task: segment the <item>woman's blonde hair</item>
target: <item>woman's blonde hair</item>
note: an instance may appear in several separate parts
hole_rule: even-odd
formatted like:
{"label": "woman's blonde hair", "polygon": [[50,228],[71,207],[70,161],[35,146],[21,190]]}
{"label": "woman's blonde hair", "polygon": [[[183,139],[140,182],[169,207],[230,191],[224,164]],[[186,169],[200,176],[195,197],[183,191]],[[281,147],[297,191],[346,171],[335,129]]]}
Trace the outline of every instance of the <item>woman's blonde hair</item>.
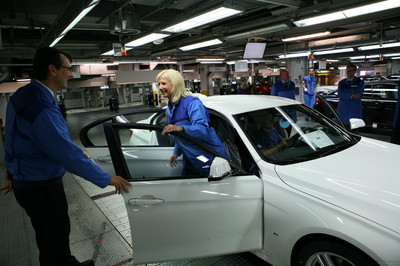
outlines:
{"label": "woman's blonde hair", "polygon": [[158,74],[156,78],[156,82],[158,83],[161,78],[165,79],[166,81],[172,85],[172,88],[170,101],[173,103],[177,102],[182,97],[191,96],[191,93],[185,90],[183,77],[182,76],[179,72],[173,69],[166,69],[168,70],[164,70]]}

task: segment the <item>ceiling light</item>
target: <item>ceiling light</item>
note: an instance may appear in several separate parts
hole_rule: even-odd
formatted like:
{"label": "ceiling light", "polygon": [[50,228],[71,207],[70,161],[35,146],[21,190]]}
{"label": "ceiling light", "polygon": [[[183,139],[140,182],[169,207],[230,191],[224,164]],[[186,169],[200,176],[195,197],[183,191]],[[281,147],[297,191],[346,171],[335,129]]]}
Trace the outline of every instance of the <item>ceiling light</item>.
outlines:
{"label": "ceiling light", "polygon": [[279,25],[275,25],[258,29],[241,33],[236,34],[232,35],[226,37],[227,40],[232,40],[244,38],[249,37],[266,34],[274,32],[276,32],[288,29],[289,27],[285,24],[277,24]]}
{"label": "ceiling light", "polygon": [[400,57],[393,57],[390,59],[400,59]]}
{"label": "ceiling light", "polygon": [[384,57],[391,57],[396,56],[400,56],[400,53],[393,53],[391,54],[383,54]]}
{"label": "ceiling light", "polygon": [[202,64],[221,64],[225,62],[217,61],[212,62],[210,61],[203,61],[199,63]]}
{"label": "ceiling light", "polygon": [[126,44],[125,46],[128,48],[129,47],[135,47],[143,45],[154,41],[160,39],[170,36],[169,34],[152,33],[150,34],[145,36],[127,43]]}
{"label": "ceiling light", "polygon": [[110,50],[106,52],[101,54],[102,55],[106,56],[107,55],[114,55],[114,50]]}
{"label": "ceiling light", "polygon": [[225,7],[220,7],[218,8],[210,11],[192,18],[166,28],[161,31],[171,32],[175,33],[180,32],[200,26],[209,23],[229,17],[244,12],[242,11]]}
{"label": "ceiling light", "polygon": [[331,62],[339,62],[339,60],[337,59],[327,59],[324,61]]}
{"label": "ceiling light", "polygon": [[360,56],[350,57],[351,60],[365,59],[374,58],[378,58],[381,56],[379,55],[370,55],[368,56]]}
{"label": "ceiling light", "polygon": [[82,10],[75,18],[61,33],[50,45],[50,47],[53,47],[56,43],[57,45],[58,41],[62,39],[67,33],[69,31],[84,17],[101,1],[99,0],[93,0],[88,6],[88,7]]}
{"label": "ceiling light", "polygon": [[181,47],[179,47],[180,50],[185,51],[196,49],[209,46],[220,44],[223,42],[218,39],[215,39],[211,40],[194,44]]}
{"label": "ceiling light", "polygon": [[386,43],[381,45],[377,44],[379,45],[373,45],[358,47],[357,49],[362,51],[367,50],[371,50],[385,48],[399,47],[400,46],[400,42],[395,42],[393,43]]}
{"label": "ceiling light", "polygon": [[199,62],[212,61],[223,61],[226,59],[220,58],[200,58],[196,60]]}
{"label": "ceiling light", "polygon": [[341,53],[352,52],[355,50],[352,48],[344,48],[340,49],[335,49],[331,50],[323,51],[314,52],[315,55],[321,55],[332,54]]}
{"label": "ceiling light", "polygon": [[400,7],[400,1],[396,0],[386,0],[388,1],[383,1],[358,7],[345,10],[342,12],[346,15],[345,16],[349,18],[367,14],[386,10],[391,9],[398,7]]}
{"label": "ceiling light", "polygon": [[304,52],[300,53],[291,54],[281,55],[277,56],[282,59],[287,58],[305,57],[308,57],[310,53],[311,52]]}
{"label": "ceiling light", "polygon": [[386,10],[395,8],[400,7],[400,1],[396,0],[387,0],[376,3],[370,4],[358,7],[336,12],[309,18],[296,21],[294,21],[294,24],[299,27],[303,27],[318,24],[339,20],[368,14]]}
{"label": "ceiling light", "polygon": [[292,22],[298,27],[303,27],[317,24],[321,24],[327,22],[343,19],[347,18],[346,17],[341,10],[340,12],[336,12],[318,16],[300,20]]}
{"label": "ceiling light", "polygon": [[294,37],[293,37],[282,39],[282,41],[286,42],[300,40],[306,39],[310,39],[318,37],[325,36],[331,34],[331,32],[329,31],[324,31],[326,32],[322,32],[311,34],[305,35]]}

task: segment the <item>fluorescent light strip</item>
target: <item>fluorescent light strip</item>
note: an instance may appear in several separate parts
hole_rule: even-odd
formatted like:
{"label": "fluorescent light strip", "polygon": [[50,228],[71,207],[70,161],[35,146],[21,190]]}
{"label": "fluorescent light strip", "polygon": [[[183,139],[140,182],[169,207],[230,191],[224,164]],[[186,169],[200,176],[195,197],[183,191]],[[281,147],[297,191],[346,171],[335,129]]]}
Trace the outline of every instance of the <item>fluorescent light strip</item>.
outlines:
{"label": "fluorescent light strip", "polygon": [[130,42],[126,43],[126,47],[128,48],[128,46],[133,47],[135,47],[143,45],[154,41],[160,39],[170,36],[170,34],[169,34],[152,33],[143,37]]}
{"label": "fluorescent light strip", "polygon": [[304,52],[302,53],[289,54],[283,55],[279,55],[278,57],[282,59],[287,58],[305,57],[308,57],[310,54],[310,52]]}
{"label": "fluorescent light strip", "polygon": [[52,47],[60,41],[71,29],[97,5],[100,1],[101,0],[93,0],[88,6],[88,7],[82,10],[78,15],[61,33],[50,45],[50,47]]}
{"label": "fluorescent light strip", "polygon": [[359,56],[351,57],[349,58],[353,60],[364,59],[374,58],[378,58],[381,56],[379,55],[371,55],[367,56]]}
{"label": "fluorescent light strip", "polygon": [[400,7],[400,1],[396,0],[388,0],[380,2],[362,6],[341,11],[331,13],[314,17],[309,18],[296,21],[294,21],[294,24],[299,27],[302,27],[329,22],[343,19],[350,18],[363,15],[382,11],[386,10]]}
{"label": "fluorescent light strip", "polygon": [[377,45],[362,46],[357,48],[357,49],[362,51],[366,50],[370,50],[386,48],[400,47],[400,42],[396,42],[392,43],[387,43],[380,45],[379,44]]}
{"label": "fluorescent light strip", "polygon": [[335,59],[327,59],[324,61],[331,62],[338,62],[341,60]]}
{"label": "fluorescent light strip", "polygon": [[196,60],[199,62],[210,61],[223,61],[226,59],[220,58],[200,58]]}
{"label": "fluorescent light strip", "polygon": [[391,57],[396,56],[400,56],[400,53],[393,53],[391,54],[383,54],[384,57]]}
{"label": "fluorescent light strip", "polygon": [[229,17],[237,14],[242,13],[242,11],[230,8],[223,7],[219,7],[221,8],[218,8],[203,14],[184,21],[174,25],[166,28],[161,31],[163,31],[176,33],[180,32],[197,27],[209,23]]}
{"label": "fluorescent light strip", "polygon": [[348,9],[343,11],[344,15],[349,18],[367,14],[386,10],[391,9],[398,7],[400,7],[400,1],[396,0],[386,0],[388,1],[384,1],[354,8]]}
{"label": "fluorescent light strip", "polygon": [[400,57],[393,57],[390,59],[396,59],[394,60],[400,59]]}
{"label": "fluorescent light strip", "polygon": [[179,47],[180,50],[185,51],[196,49],[209,46],[220,44],[223,42],[218,39],[215,39],[211,40],[194,44],[181,47]]}
{"label": "fluorescent light strip", "polygon": [[324,31],[326,32],[322,32],[311,34],[305,35],[294,37],[293,37],[282,39],[282,41],[286,42],[300,40],[306,39],[310,39],[318,37],[325,36],[331,34],[331,32],[329,31]]}
{"label": "fluorescent light strip", "polygon": [[352,48],[344,48],[340,49],[335,49],[331,50],[323,51],[314,52],[315,55],[321,55],[332,54],[341,53],[352,52],[355,50]]}

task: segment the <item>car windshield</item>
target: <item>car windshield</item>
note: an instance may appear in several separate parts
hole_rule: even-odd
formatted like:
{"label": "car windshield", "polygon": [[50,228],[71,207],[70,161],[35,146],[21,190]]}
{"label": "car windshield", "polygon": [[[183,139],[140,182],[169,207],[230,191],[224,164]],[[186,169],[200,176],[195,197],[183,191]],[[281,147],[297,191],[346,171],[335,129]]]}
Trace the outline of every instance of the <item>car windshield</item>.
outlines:
{"label": "car windshield", "polygon": [[346,131],[336,124],[303,105],[292,105],[260,110],[236,115],[236,119],[264,160],[278,164],[287,164],[310,160],[322,157],[339,151],[348,148],[357,142],[356,137]]}

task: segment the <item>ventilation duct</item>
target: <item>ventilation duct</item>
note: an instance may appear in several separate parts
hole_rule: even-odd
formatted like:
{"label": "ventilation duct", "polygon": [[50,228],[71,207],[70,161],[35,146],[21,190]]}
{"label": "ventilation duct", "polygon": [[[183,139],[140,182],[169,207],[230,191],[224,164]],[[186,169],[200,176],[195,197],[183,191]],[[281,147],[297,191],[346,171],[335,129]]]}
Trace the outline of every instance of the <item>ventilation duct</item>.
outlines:
{"label": "ventilation duct", "polygon": [[122,11],[122,12],[115,13],[114,15],[109,18],[110,28],[111,35],[112,34],[119,35],[135,35],[141,33],[140,17],[137,13],[131,12]]}

